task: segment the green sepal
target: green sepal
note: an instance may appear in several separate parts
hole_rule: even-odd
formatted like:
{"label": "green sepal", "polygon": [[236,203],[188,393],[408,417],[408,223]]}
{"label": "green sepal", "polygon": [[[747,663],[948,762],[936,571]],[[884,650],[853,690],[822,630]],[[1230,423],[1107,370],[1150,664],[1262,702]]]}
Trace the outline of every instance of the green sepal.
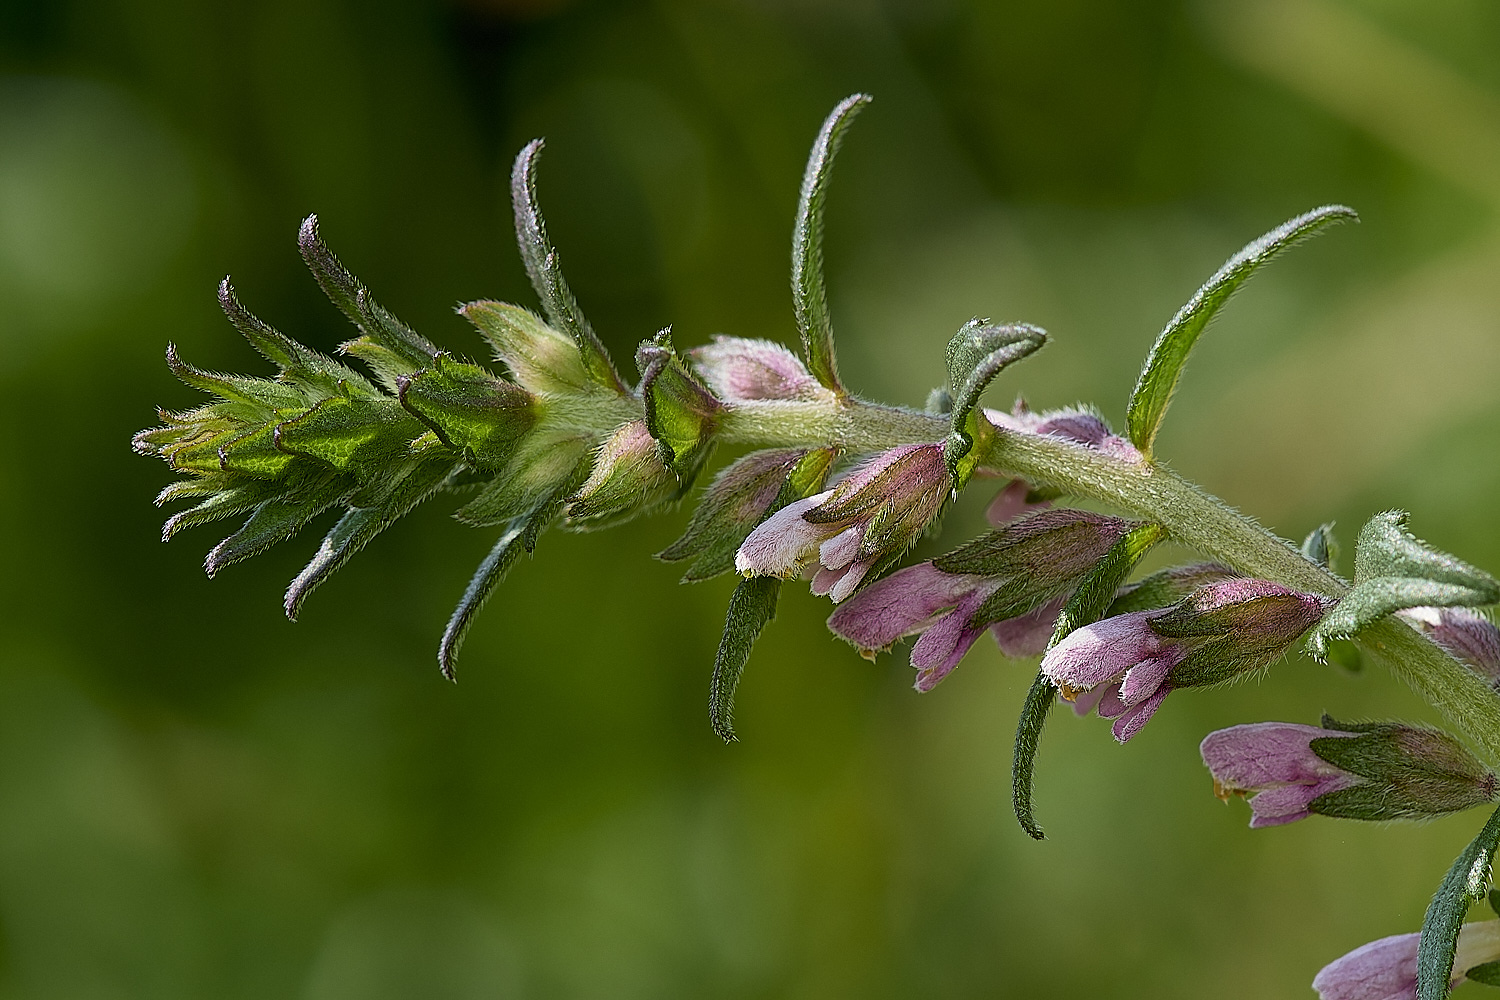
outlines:
{"label": "green sepal", "polygon": [[384,501],[377,506],[352,506],[328,533],[309,562],[290,584],[284,597],[284,610],[290,620],[296,620],[307,597],[376,536],[427,498],[446,480],[454,465],[450,455],[434,454],[419,458],[409,459],[405,468],[391,475]]}
{"label": "green sepal", "polygon": [[508,522],[497,541],[475,572],[451,615],[439,644],[438,660],[441,673],[450,680],[456,680],[456,659],[474,618],[522,552],[532,553],[540,534],[557,516],[567,497],[586,477],[589,465],[585,462],[579,464],[572,474],[530,510]]}
{"label": "green sepal", "polygon": [[527,515],[583,462],[586,475],[591,463],[588,454],[592,442],[585,438],[569,435],[543,434],[540,429],[524,438],[504,469],[489,481],[474,498],[455,512],[454,517],[462,523],[475,527],[487,527],[505,523],[516,517]]}
{"label": "green sepal", "polygon": [[297,412],[305,409],[314,402],[293,385],[268,379],[222,374],[199,369],[181,360],[174,345],[169,344],[166,351],[166,359],[170,372],[186,385],[220,397],[225,402],[215,407],[215,411],[226,417],[248,423],[258,423],[270,420],[285,411]]}
{"label": "green sepal", "polygon": [[716,653],[710,689],[710,722],[715,733],[728,744],[738,740],[732,725],[735,694],[754,643],[767,624],[774,618],[781,584],[779,579],[772,577],[754,577],[740,580],[731,596],[721,639]]}
{"label": "green sepal", "polygon": [[577,530],[591,530],[610,527],[656,510],[679,498],[679,479],[664,462],[661,450],[642,419],[622,424],[594,453],[592,470],[587,480],[567,501],[568,527]]}
{"label": "green sepal", "polygon": [[823,220],[827,189],[833,160],[854,117],[871,99],[868,95],[856,94],[841,101],[825,119],[812,147],[805,169],[793,233],[791,279],[796,320],[809,370],[823,386],[842,397],[848,394],[840,382],[823,270]]}
{"label": "green sepal", "polygon": [[1470,981],[1489,986],[1500,986],[1500,961],[1491,961],[1473,967],[1464,971],[1465,978]]}
{"label": "green sepal", "polygon": [[[1165,537],[1165,529],[1158,523],[1137,524],[1120,537],[1082,581],[1067,602],[1058,618],[1048,645],[1049,650],[1077,629],[1092,623],[1106,615],[1117,591],[1146,552]],[[1012,804],[1017,820],[1028,835],[1038,841],[1046,838],[1034,818],[1032,799],[1035,760],[1046,719],[1057,699],[1058,687],[1040,671],[1029,689],[1017,726],[1012,763]]]}
{"label": "green sepal", "polygon": [[236,480],[236,484],[217,489],[198,505],[167,518],[162,529],[162,541],[168,541],[181,530],[206,524],[231,517],[243,515],[280,494],[285,488],[283,484],[267,480]]}
{"label": "green sepal", "polygon": [[596,387],[585,370],[577,347],[568,337],[549,326],[539,317],[522,307],[502,302],[484,300],[467,303],[459,308],[458,312],[471,322],[493,349],[497,359],[506,364],[517,382],[532,392],[575,394]]}
{"label": "green sepal", "polygon": [[640,392],[644,403],[646,427],[662,449],[663,458],[679,479],[679,497],[689,489],[708,457],[724,406],[682,363],[673,346],[669,329],[664,329],[649,341],[643,341],[636,353],[636,362],[641,374]]}
{"label": "green sepal", "polygon": [[623,396],[630,392],[620,378],[605,348],[585,318],[562,274],[559,256],[548,238],[544,219],[537,201],[535,179],[536,161],[543,147],[543,140],[537,139],[526,145],[517,156],[512,170],[511,189],[518,246],[529,277],[551,325],[568,334],[576,346],[584,368],[595,382]]}
{"label": "green sepal", "polygon": [[1149,459],[1158,430],[1187,360],[1200,334],[1233,293],[1261,266],[1286,249],[1335,222],[1357,220],[1356,212],[1344,206],[1329,204],[1297,217],[1256,239],[1230,258],[1194,295],[1162,330],[1152,347],[1129,402],[1127,419],[1129,438],[1142,455]]}
{"label": "green sepal", "polygon": [[1308,807],[1314,812],[1332,817],[1376,821],[1429,817],[1468,809],[1492,801],[1496,777],[1458,741],[1439,730],[1388,723],[1342,723],[1325,714],[1320,725],[1323,729],[1356,734],[1352,736],[1323,737],[1310,740],[1310,749],[1321,759],[1368,782],[1318,796]]}
{"label": "green sepal", "polygon": [[277,423],[266,423],[221,443],[218,447],[219,466],[222,471],[266,479],[280,479],[296,457],[278,448],[276,437]]}
{"label": "green sepal", "polygon": [[951,393],[951,431],[944,448],[944,455],[953,490],[958,491],[966,485],[977,464],[978,454],[974,448],[976,436],[988,432],[988,423],[977,410],[980,397],[991,381],[1007,366],[1033,353],[1046,342],[1047,334],[1040,328],[1023,323],[996,325],[977,318],[965,324],[949,342],[946,353]]}
{"label": "green sepal", "polygon": [[265,502],[258,506],[240,529],[220,542],[205,558],[205,570],[211,578],[226,566],[245,560],[296,534],[312,519],[343,500],[353,488],[345,477],[325,473],[294,492]]}
{"label": "green sepal", "polygon": [[321,460],[341,471],[350,471],[363,481],[381,474],[388,465],[406,452],[410,441],[422,433],[425,428],[393,399],[367,400],[333,395],[302,416],[277,425],[274,436],[277,446],[287,452]]}
{"label": "green sepal", "polygon": [[656,556],[666,562],[695,559],[682,578],[684,583],[697,582],[734,570],[734,556],[746,537],[763,520],[786,504],[820,491],[837,452],[833,448],[811,449],[780,449],[752,452],[722,470],[705,492],[682,537]]}
{"label": "green sepal", "polygon": [[321,239],[316,215],[310,215],[303,222],[299,232],[299,248],[306,263],[327,296],[364,335],[343,345],[343,350],[360,358],[371,366],[387,389],[395,391],[397,378],[428,365],[439,349],[378,304],[365,286],[348,271]]}
{"label": "green sepal", "polygon": [[1111,604],[1105,617],[1161,608],[1174,604],[1201,586],[1239,576],[1234,570],[1217,563],[1199,563],[1163,569],[1145,577],[1133,584],[1123,587]]}
{"label": "green sepal", "polygon": [[226,316],[256,350],[278,367],[282,379],[323,398],[341,392],[367,398],[378,398],[382,395],[379,390],[355,370],[303,345],[279,332],[247,310],[238,300],[227,276],[219,286],[219,302]]}
{"label": "green sepal", "polygon": [[1334,573],[1340,551],[1340,547],[1333,533],[1335,526],[1333,522],[1327,522],[1310,532],[1301,546],[1302,553],[1308,560]]}
{"label": "green sepal", "polygon": [[445,446],[462,450],[472,465],[485,470],[499,470],[515,450],[518,440],[537,422],[537,412],[531,394],[475,365],[453,361],[440,354],[424,369],[398,380],[398,397],[402,406],[433,431]]}
{"label": "green sepal", "polygon": [[1491,876],[1491,866],[1500,838],[1500,809],[1496,810],[1474,839],[1457,858],[1440,885],[1425,914],[1418,951],[1417,974],[1417,1000],[1445,1000],[1449,993],[1450,981],[1459,933],[1470,902],[1485,898]]}

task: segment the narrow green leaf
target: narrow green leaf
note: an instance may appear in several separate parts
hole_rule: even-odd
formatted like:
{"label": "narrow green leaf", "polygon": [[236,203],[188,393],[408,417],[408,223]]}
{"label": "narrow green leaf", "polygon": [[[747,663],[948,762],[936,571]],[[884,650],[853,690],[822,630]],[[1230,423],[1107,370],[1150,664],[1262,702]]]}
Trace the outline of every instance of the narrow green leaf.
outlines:
{"label": "narrow green leaf", "polygon": [[1129,438],[1142,454],[1150,459],[1155,438],[1188,357],[1202,331],[1234,292],[1261,266],[1286,249],[1335,222],[1357,220],[1356,212],[1344,206],[1329,204],[1292,219],[1254,241],[1230,258],[1170,321],[1155,341],[1127,407]]}
{"label": "narrow green leaf", "polygon": [[738,584],[730,599],[724,629],[715,659],[710,692],[710,720],[714,732],[728,744],[738,739],[733,728],[733,713],[735,693],[753,645],[766,624],[774,618],[781,580],[771,577],[755,577],[743,580]]}
{"label": "narrow green leaf", "polygon": [[1417,1000],[1444,1000],[1449,994],[1452,970],[1460,928],[1471,901],[1485,898],[1491,878],[1491,866],[1500,838],[1500,809],[1496,810],[1476,837],[1457,858],[1439,887],[1425,914],[1418,953],[1417,984]]}
{"label": "narrow green leaf", "polygon": [[[1100,619],[1110,607],[1117,591],[1146,552],[1165,537],[1166,531],[1160,524],[1146,523],[1135,526],[1118,540],[1077,588],[1059,616],[1049,646],[1049,650],[1077,629]],[[1017,726],[1012,765],[1012,808],[1023,830],[1035,840],[1045,839],[1044,833],[1034,819],[1032,798],[1035,761],[1043,728],[1059,689],[1040,671],[1028,692]]]}
{"label": "narrow green leaf", "polygon": [[537,139],[525,146],[515,159],[511,179],[511,190],[518,244],[525,267],[551,325],[568,334],[576,345],[585,368],[596,382],[623,395],[629,391],[620,378],[606,350],[586,319],[563,276],[558,253],[551,245],[537,199],[535,178],[536,162],[543,147],[543,140]]}
{"label": "narrow green leaf", "polygon": [[456,659],[474,618],[522,552],[532,552],[540,534],[555,518],[562,508],[565,499],[587,475],[588,463],[581,463],[569,478],[530,511],[509,521],[489,553],[477,569],[449,620],[439,644],[438,659],[441,673],[450,680],[456,680]]}
{"label": "narrow green leaf", "polygon": [[954,490],[961,489],[972,473],[975,462],[970,456],[981,418],[976,411],[980,397],[989,384],[1005,367],[1033,353],[1046,342],[1047,334],[1040,328],[1022,323],[997,325],[976,318],[965,324],[950,341],[946,353],[951,393],[950,407],[951,433],[945,444],[944,455]]}
{"label": "narrow green leaf", "polygon": [[805,170],[793,234],[791,278],[796,319],[809,369],[822,385],[842,396],[847,394],[839,378],[823,270],[823,220],[827,187],[833,160],[854,117],[871,99],[868,95],[855,94],[840,102],[825,120],[813,145]]}
{"label": "narrow green leaf", "polygon": [[256,508],[241,528],[218,544],[205,558],[205,570],[211,578],[226,566],[245,560],[296,534],[312,519],[337,503],[349,490],[347,482],[339,477],[326,480],[321,489],[312,490],[292,499],[279,498],[267,501]]}
{"label": "narrow green leaf", "polygon": [[1045,674],[1039,671],[1027,693],[1018,722],[1014,744],[1012,767],[1012,803],[1014,813],[1023,830],[1034,840],[1045,840],[1045,833],[1035,821],[1033,811],[1033,795],[1035,760],[1046,719],[1057,700],[1058,688]]}

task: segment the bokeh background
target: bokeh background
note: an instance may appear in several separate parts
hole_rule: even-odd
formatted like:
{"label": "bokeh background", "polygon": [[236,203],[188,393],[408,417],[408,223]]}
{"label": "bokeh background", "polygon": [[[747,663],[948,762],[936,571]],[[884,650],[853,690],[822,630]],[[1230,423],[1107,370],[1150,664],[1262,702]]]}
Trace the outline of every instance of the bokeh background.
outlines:
{"label": "bokeh background", "polygon": [[[37,998],[1274,997],[1302,997],[1319,966],[1368,939],[1417,929],[1427,897],[1479,817],[1380,827],[1318,820],[1252,833],[1245,805],[1216,803],[1195,746],[1211,728],[1253,720],[1432,716],[1395,680],[1291,660],[1254,685],[1180,696],[1125,749],[1095,720],[1056,716],[1039,759],[1038,811],[1051,839],[1031,843],[1008,814],[1009,741],[1033,665],[1006,661],[986,642],[933,694],[917,697],[901,653],[868,664],[825,632],[826,604],[793,587],[751,661],[739,698],[740,744],[722,746],[706,724],[707,679],[730,580],[682,588],[676,569],[650,559],[683,528],[685,511],[595,536],[551,532],[480,618],[452,686],[435,670],[436,637],[491,536],[458,526],[441,498],[381,538],[313,598],[298,625],[281,617],[280,591],[316,545],[315,530],[209,583],[198,563],[219,535],[196,530],[163,547],[151,498],[170,473],[128,450],[130,433],[196,398],[161,363],[168,340],[201,367],[259,372],[265,367],[216,312],[214,284],[230,270],[247,304],[291,334],[328,349],[350,332],[302,268],[293,243],[300,218],[318,211],[327,239],[390,308],[438,342],[477,355],[481,345],[451,306],[479,296],[534,302],[513,249],[504,177],[520,144],[545,134],[541,195],[575,291],[617,356],[668,322],[684,346],[719,332],[784,339],[794,334],[785,272],[802,158],[824,113],[855,89],[876,95],[844,146],[828,209],[829,280],[846,377],[861,394],[915,404],[940,380],[945,340],[973,314],[1041,323],[1055,341],[993,389],[1046,407],[1093,399],[1118,426],[1139,361],[1162,324],[1231,251],[1295,213],[1336,200],[1364,216],[1282,259],[1244,291],[1199,348],[1159,444],[1171,465],[1290,538],[1336,518],[1347,541],[1373,511],[1407,506],[1422,536],[1500,570],[1494,503],[1500,481],[1500,9],[1486,0],[1074,0],[1050,4],[903,0],[252,0],[2,0],[0,18],[0,996]],[[946,544],[978,531],[983,496],[970,497],[947,521]]]}

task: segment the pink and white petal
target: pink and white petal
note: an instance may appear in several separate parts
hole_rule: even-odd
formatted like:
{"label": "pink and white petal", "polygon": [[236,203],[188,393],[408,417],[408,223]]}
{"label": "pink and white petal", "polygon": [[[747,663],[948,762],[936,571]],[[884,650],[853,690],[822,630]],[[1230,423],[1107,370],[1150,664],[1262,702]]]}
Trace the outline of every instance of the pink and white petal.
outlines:
{"label": "pink and white petal", "polygon": [[1060,686],[1078,689],[1091,688],[1118,678],[1137,663],[1162,653],[1167,643],[1149,627],[1149,618],[1161,612],[1153,610],[1126,614],[1102,620],[1074,631],[1046,654],[1041,665],[1042,671]]}
{"label": "pink and white petal", "polygon": [[972,628],[966,624],[973,610],[961,607],[940,619],[919,638],[912,651],[911,662],[918,670],[915,686],[920,693],[930,691],[955,668],[984,630]]}
{"label": "pink and white petal", "polygon": [[744,574],[788,577],[796,574],[801,567],[817,550],[819,546],[837,526],[815,525],[805,520],[801,515],[827,498],[827,492],[790,503],[773,514],[753,530],[745,540],[736,554],[735,569]]}
{"label": "pink and white petal", "polygon": [[874,564],[874,560],[856,560],[839,571],[840,576],[827,592],[827,596],[836,604],[840,603],[852,595]]}
{"label": "pink and white petal", "polygon": [[1323,729],[1319,727],[1277,722],[1264,722],[1238,725],[1210,733],[1200,744],[1200,755],[1220,786],[1237,791],[1249,791],[1278,785],[1316,783],[1345,772],[1314,754],[1309,745],[1314,738],[1352,738],[1358,734]]}
{"label": "pink and white petal", "polygon": [[858,554],[865,530],[865,524],[856,524],[840,532],[822,543],[819,549],[819,562],[825,567],[832,570],[841,569],[854,561]]}
{"label": "pink and white petal", "polygon": [[1161,655],[1143,661],[1128,671],[1122,681],[1120,689],[1120,701],[1127,706],[1138,704],[1153,694],[1166,679],[1171,670],[1181,659],[1181,655],[1174,655],[1178,647],[1174,647]]}

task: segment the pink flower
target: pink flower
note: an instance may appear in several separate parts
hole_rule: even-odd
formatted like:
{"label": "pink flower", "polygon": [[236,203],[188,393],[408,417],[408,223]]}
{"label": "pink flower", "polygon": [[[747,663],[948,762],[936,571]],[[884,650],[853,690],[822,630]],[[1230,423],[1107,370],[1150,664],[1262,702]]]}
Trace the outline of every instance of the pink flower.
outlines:
{"label": "pink flower", "polygon": [[735,566],[741,574],[792,577],[814,560],[819,567],[812,580],[812,593],[829,596],[836,604],[850,596],[876,564],[902,553],[923,534],[940,511],[949,489],[941,444],[905,445],[883,453],[858,468],[832,489],[787,505],[750,532],[736,555]]}
{"label": "pink flower", "polygon": [[[1415,1000],[1417,993],[1417,962],[1420,934],[1412,933],[1388,937],[1365,944],[1324,967],[1317,975],[1312,984],[1322,1000]],[[1460,930],[1450,985],[1456,985],[1464,980],[1466,971],[1484,963],[1500,959],[1500,920],[1488,920],[1464,924]]]}
{"label": "pink flower", "polygon": [[1289,723],[1267,722],[1235,726],[1209,734],[1200,744],[1201,757],[1213,776],[1216,795],[1226,800],[1230,794],[1251,794],[1252,829],[1285,824],[1311,816],[1310,804],[1320,796],[1361,783],[1359,778],[1320,758],[1309,746],[1313,740],[1326,737],[1354,738],[1358,734]]}
{"label": "pink flower", "polygon": [[1118,615],[1075,630],[1044,656],[1041,668],[1082,716],[1095,707],[1101,717],[1115,719],[1114,736],[1122,744],[1141,730],[1173,688],[1218,684],[1269,664],[1319,619],[1332,603],[1319,596],[1297,592],[1265,580],[1234,578],[1202,586],[1172,607]]}
{"label": "pink flower", "polygon": [[1131,525],[1128,521],[1084,511],[1066,509],[1039,513],[1018,520],[940,559],[907,567],[871,585],[836,610],[828,622],[830,629],[871,656],[903,636],[921,634],[911,651],[911,664],[918,669],[916,689],[927,692],[949,673],[988,627],[1005,654],[1021,658],[1042,653],[1067,596]]}
{"label": "pink flower", "polygon": [[1128,440],[1113,433],[1101,417],[1090,409],[1076,407],[1034,413],[1020,400],[1010,413],[989,409],[983,411],[984,416],[994,425],[1005,429],[1061,438],[1122,460],[1137,463],[1142,461],[1142,455]]}

